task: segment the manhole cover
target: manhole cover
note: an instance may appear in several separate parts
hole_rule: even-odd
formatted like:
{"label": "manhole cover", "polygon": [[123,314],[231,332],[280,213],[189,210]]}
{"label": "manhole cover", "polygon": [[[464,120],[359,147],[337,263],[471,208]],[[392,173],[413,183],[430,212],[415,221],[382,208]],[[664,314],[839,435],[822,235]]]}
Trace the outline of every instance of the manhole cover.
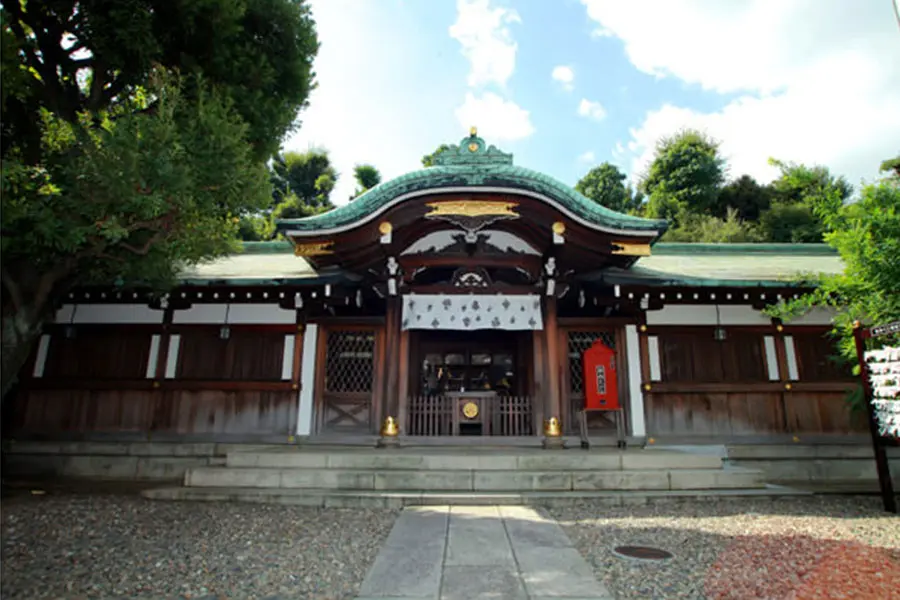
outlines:
{"label": "manhole cover", "polygon": [[652,561],[660,561],[670,559],[673,557],[672,553],[658,548],[643,546],[619,546],[614,548],[613,553],[620,557],[633,560]]}

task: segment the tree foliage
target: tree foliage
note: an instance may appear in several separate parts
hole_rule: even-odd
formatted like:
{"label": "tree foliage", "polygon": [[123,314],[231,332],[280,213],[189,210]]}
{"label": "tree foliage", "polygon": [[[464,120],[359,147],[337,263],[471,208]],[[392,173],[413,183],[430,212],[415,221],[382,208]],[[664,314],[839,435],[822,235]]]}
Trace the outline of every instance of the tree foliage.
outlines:
{"label": "tree foliage", "polygon": [[197,2],[57,0],[50,2],[6,2],[0,10],[2,21],[2,174],[3,394],[7,391],[46,320],[72,285],[111,282],[164,288],[172,283],[179,267],[214,257],[232,250],[241,216],[261,211],[272,201],[264,162],[294,122],[313,85],[312,60],[319,46],[306,3],[289,0],[201,0]]}
{"label": "tree foliage", "polygon": [[640,184],[640,190],[648,196],[647,216],[668,219],[677,225],[688,213],[707,214],[715,205],[719,190],[725,178],[724,159],[720,156],[718,143],[702,133],[694,130],[686,130],[662,139],[657,144],[655,156]]}
{"label": "tree foliage", "polygon": [[720,190],[711,214],[720,219],[725,219],[731,211],[735,211],[738,219],[751,223],[758,221],[762,213],[770,208],[772,193],[769,186],[760,185],[754,178],[748,175],[743,175],[737,179],[725,185]]}
{"label": "tree foliage", "polygon": [[839,252],[844,264],[844,272],[807,278],[816,285],[815,291],[799,298],[770,307],[767,312],[773,316],[788,321],[817,307],[830,307],[838,310],[833,332],[840,342],[841,356],[851,364],[856,358],[853,336],[853,323],[858,320],[869,325],[883,324],[900,319],[900,229],[900,177],[892,177],[863,187],[857,202],[848,204],[825,202],[816,205],[816,212],[826,228],[825,241]]}
{"label": "tree foliage", "polygon": [[690,214],[685,217],[680,226],[667,231],[662,239],[667,242],[724,243],[752,243],[766,241],[762,232],[752,224],[741,219],[737,211],[731,208],[724,219],[708,214],[704,215]]}
{"label": "tree foliage", "polygon": [[354,175],[358,186],[351,200],[379,184],[382,178],[380,173],[376,167],[366,164],[356,165],[354,171]]}
{"label": "tree foliage", "polygon": [[281,201],[293,194],[299,203],[311,206],[332,207],[330,196],[338,177],[326,150],[320,149],[311,149],[305,152],[288,152],[276,155],[272,163],[272,178],[276,203]]}
{"label": "tree foliage", "polygon": [[575,186],[576,190],[599,204],[617,212],[628,213],[638,209],[643,197],[634,197],[631,192],[631,188],[625,185],[626,175],[609,162],[605,162],[600,165],[591,169]]}

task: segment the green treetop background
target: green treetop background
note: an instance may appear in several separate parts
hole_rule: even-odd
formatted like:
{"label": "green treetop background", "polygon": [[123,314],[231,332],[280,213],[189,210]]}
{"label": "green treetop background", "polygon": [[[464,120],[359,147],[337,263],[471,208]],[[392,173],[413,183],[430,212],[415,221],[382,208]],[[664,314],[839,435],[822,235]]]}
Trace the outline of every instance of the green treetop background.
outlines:
{"label": "green treetop background", "polygon": [[294,126],[314,84],[312,62],[319,45],[306,2],[289,0],[131,0],[127,2],[57,0],[41,2],[5,2],[0,10],[2,44],[0,60],[2,125],[2,382],[4,396],[48,319],[72,285],[108,281],[163,288],[171,283],[180,266],[216,257],[232,249],[240,215],[266,209],[272,196],[265,163]]}

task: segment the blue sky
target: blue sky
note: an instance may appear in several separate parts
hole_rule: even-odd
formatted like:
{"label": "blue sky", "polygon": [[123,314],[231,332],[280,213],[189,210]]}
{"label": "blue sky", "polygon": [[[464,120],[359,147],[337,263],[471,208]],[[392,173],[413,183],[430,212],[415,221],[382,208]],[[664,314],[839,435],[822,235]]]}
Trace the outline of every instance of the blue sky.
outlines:
{"label": "blue sky", "polygon": [[894,19],[890,0],[589,0],[311,0],[322,46],[315,63],[318,83],[296,133],[285,141],[285,149],[327,148],[341,176],[333,200],[341,204],[353,190],[352,171],[354,164],[373,163],[388,179],[419,167],[419,158],[443,142],[457,143],[474,124],[487,142],[514,153],[516,163],[542,171],[572,185],[592,166],[608,160],[636,177],[649,162],[656,139],[688,126],[702,129],[720,141],[733,177],[748,173],[766,181],[773,176],[767,157],[826,165],[855,182],[876,177],[879,161],[900,152],[900,26]]}

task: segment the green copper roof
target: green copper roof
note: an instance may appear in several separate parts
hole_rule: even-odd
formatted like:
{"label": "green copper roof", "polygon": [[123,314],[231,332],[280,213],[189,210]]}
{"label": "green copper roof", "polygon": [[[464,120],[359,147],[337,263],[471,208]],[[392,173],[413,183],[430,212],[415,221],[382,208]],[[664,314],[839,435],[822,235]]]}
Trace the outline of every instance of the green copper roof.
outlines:
{"label": "green copper roof", "polygon": [[435,166],[411,172],[376,186],[347,204],[325,213],[305,218],[279,220],[277,230],[315,233],[347,228],[353,224],[371,219],[404,196],[428,190],[447,190],[463,188],[510,188],[547,197],[561,209],[589,225],[602,229],[622,231],[640,231],[661,234],[668,228],[665,220],[654,220],[617,213],[587,198],[572,188],[549,176],[530,169],[513,165],[512,155],[499,151],[493,146],[487,147],[482,139],[473,134],[435,157]]}
{"label": "green copper roof", "polygon": [[[798,285],[801,275],[841,273],[844,267],[841,257],[830,247],[824,244],[712,244],[658,243],[654,247],[652,256],[643,257],[630,269],[611,268],[586,275],[581,279],[586,282],[627,285],[729,287],[781,287]],[[346,275],[338,271],[317,273],[304,259],[293,255],[291,243],[283,241],[244,242],[243,252],[198,265],[184,271],[181,277],[183,283],[195,285],[209,284],[278,285],[290,284],[311,285],[346,280]]]}

